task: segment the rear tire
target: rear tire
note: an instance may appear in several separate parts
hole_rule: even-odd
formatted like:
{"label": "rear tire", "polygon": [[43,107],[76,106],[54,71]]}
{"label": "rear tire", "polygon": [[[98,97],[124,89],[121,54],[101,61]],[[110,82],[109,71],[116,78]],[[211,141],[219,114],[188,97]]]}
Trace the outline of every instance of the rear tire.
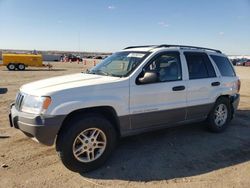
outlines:
{"label": "rear tire", "polygon": [[56,149],[63,164],[70,170],[77,172],[87,172],[95,169],[101,166],[107,160],[115,146],[116,140],[116,132],[113,126],[108,120],[101,116],[92,114],[88,114],[83,117],[76,117],[68,121],[63,130],[59,132],[56,143]]}
{"label": "rear tire", "polygon": [[25,70],[25,65],[21,63],[17,65],[17,69],[21,71]]}
{"label": "rear tire", "polygon": [[10,71],[14,71],[16,68],[15,64],[11,63],[10,62],[7,66],[8,70]]}
{"label": "rear tire", "polygon": [[230,102],[227,98],[223,97],[222,97],[218,99],[217,100],[215,104],[208,117],[208,127],[211,131],[216,132],[222,132],[227,128],[232,116]]}

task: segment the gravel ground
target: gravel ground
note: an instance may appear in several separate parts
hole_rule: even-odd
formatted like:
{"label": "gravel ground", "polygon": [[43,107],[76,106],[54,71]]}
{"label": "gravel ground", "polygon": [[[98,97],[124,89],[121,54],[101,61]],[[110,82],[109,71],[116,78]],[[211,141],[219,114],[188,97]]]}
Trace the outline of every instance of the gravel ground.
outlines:
{"label": "gravel ground", "polygon": [[46,68],[37,68],[33,69],[29,68],[25,71],[21,72],[16,71],[12,72],[7,71],[5,67],[0,67],[0,88],[7,88],[9,93],[0,95],[0,181],[0,187],[104,187],[191,187],[250,187],[250,86],[250,67],[237,67],[236,70],[242,81],[240,106],[235,118],[227,131],[221,134],[216,134],[209,132],[203,124],[191,124],[135,136],[125,138],[120,141],[112,156],[104,166],[93,172],[86,174],[80,174],[71,172],[64,167],[57,156],[54,147],[47,147],[35,142],[27,137],[19,131],[9,127],[8,118],[9,105],[13,100],[18,89],[22,84],[37,80],[44,78],[83,71],[92,66],[93,62],[88,61],[88,65],[73,63],[53,63],[54,67],[51,71]]}

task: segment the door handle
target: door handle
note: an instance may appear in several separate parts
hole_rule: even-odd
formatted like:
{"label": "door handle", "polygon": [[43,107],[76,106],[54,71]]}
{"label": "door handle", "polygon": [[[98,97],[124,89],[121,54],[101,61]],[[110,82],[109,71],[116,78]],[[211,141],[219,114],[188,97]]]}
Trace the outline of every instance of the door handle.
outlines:
{"label": "door handle", "polygon": [[212,81],[211,86],[219,86],[220,84],[220,82],[213,82]]}
{"label": "door handle", "polygon": [[185,86],[176,86],[171,89],[174,91],[178,91],[185,90]]}

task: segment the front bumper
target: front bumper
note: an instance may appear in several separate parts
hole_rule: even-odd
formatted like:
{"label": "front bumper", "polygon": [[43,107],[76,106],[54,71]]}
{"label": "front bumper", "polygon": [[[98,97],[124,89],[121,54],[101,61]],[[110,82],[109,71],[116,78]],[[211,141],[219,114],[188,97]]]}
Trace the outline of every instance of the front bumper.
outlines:
{"label": "front bumper", "polygon": [[38,115],[21,112],[16,109],[14,105],[12,103],[9,116],[10,126],[20,130],[31,137],[35,137],[40,143],[47,145],[53,145],[57,134],[62,124],[65,117],[65,115],[49,116]]}

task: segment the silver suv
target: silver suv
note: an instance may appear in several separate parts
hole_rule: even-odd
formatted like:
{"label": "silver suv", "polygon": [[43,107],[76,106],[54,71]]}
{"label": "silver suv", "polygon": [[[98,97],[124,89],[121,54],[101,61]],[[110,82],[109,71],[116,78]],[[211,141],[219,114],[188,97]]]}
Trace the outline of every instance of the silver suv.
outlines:
{"label": "silver suv", "polygon": [[110,56],[86,73],[81,73],[47,79],[27,84],[21,87],[16,99],[15,104],[11,105],[10,122],[11,126],[21,130],[27,135],[35,138],[40,142],[47,145],[56,144],[56,148],[62,161],[66,167],[74,171],[89,171],[98,167],[106,161],[115,145],[117,138],[172,126],[194,122],[205,121],[210,129],[215,132],[221,132],[226,129],[238,106],[239,98],[240,82],[231,63],[226,56],[218,50],[191,46],[169,45],[138,46],[128,47]]}

